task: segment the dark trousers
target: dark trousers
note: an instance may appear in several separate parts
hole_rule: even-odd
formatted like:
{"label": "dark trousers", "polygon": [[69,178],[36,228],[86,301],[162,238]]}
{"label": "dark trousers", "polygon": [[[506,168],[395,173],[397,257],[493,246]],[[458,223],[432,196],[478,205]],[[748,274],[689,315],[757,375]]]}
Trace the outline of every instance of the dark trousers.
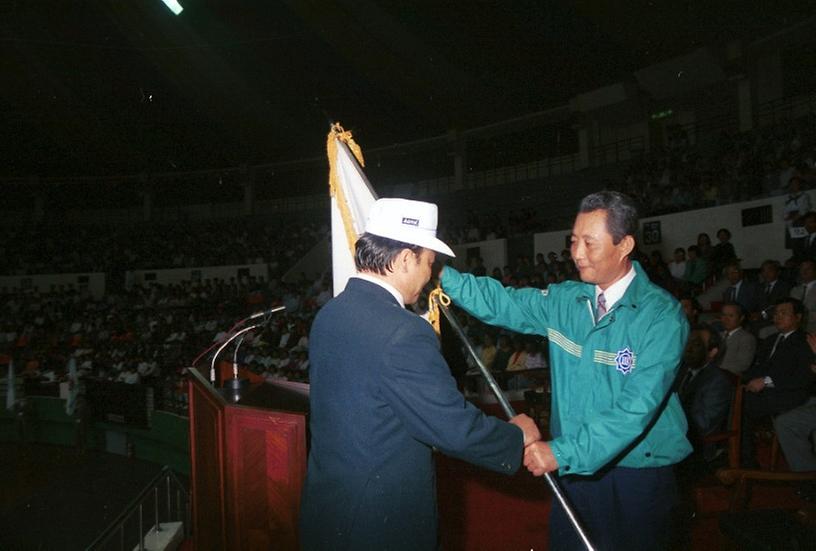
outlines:
{"label": "dark trousers", "polygon": [[762,421],[795,408],[801,403],[795,400],[781,398],[774,388],[769,388],[758,393],[744,392],[743,413],[741,427],[741,467],[746,468],[757,468],[758,466],[753,438],[755,429]]}
{"label": "dark trousers", "polygon": [[[599,551],[626,550],[626,551],[667,549],[671,533],[672,513],[677,497],[677,491],[673,466],[653,468],[633,468],[615,467],[603,474],[589,477],[569,476],[560,478],[559,482],[567,497],[586,529],[591,542]],[[564,511],[554,498],[550,520],[550,547],[552,551],[580,550],[585,548]]]}

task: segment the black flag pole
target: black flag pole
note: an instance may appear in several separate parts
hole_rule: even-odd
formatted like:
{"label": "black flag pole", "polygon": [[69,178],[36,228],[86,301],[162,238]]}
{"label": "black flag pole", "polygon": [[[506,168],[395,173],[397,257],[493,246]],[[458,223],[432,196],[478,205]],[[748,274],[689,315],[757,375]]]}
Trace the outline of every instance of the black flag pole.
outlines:
{"label": "black flag pole", "polygon": [[[493,376],[481,360],[467,337],[458,321],[439,297],[434,297],[438,306],[463,343],[484,377],[508,419],[513,418],[516,414],[508,399],[498,385]],[[554,495],[558,501],[587,550],[594,551],[595,547],[591,543],[580,520],[555,479],[550,473],[545,473],[544,477]]]}

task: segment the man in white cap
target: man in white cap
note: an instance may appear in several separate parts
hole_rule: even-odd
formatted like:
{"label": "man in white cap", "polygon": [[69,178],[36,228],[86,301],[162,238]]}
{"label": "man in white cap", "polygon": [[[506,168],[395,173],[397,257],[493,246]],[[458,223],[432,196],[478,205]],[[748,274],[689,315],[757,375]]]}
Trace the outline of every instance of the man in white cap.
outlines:
{"label": "man in white cap", "polygon": [[430,278],[436,252],[453,256],[451,249],[436,237],[437,206],[429,203],[399,199],[379,199],[370,210],[365,232],[356,243],[355,259],[358,275],[350,279],[344,291],[324,306],[315,319],[310,337],[310,417],[311,445],[300,520],[302,549],[374,549],[437,550],[437,515],[432,448],[492,470],[512,474],[521,466],[524,446],[541,438],[531,418],[520,414],[508,423],[485,415],[464,399],[439,351],[439,342],[429,323],[403,307],[416,301]]}

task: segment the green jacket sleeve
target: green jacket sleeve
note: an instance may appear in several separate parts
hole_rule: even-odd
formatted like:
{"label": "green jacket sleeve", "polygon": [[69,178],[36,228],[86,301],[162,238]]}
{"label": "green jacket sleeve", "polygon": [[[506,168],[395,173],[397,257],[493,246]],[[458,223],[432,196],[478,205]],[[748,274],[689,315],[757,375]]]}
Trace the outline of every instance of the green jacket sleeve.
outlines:
{"label": "green jacket sleeve", "polygon": [[445,267],[442,273],[441,283],[444,290],[454,303],[484,323],[499,326],[520,333],[546,335],[547,322],[550,302],[545,291],[532,288],[516,289],[504,287],[499,281],[489,277],[476,277],[469,274],[463,274],[449,267]]}
{"label": "green jacket sleeve", "polygon": [[624,387],[611,407],[596,412],[574,432],[555,438],[550,444],[558,461],[561,474],[593,474],[619,455],[637,440],[659,412],[659,407],[674,382],[689,330],[688,324],[682,314],[679,304],[657,308],[655,317],[643,327],[648,327],[636,349],[635,366],[628,376]]}

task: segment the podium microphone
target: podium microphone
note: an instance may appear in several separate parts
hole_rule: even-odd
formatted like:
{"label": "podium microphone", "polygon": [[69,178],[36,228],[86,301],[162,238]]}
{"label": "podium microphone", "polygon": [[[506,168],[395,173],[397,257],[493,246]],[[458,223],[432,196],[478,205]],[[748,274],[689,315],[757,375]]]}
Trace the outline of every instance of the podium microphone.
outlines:
{"label": "podium microphone", "polygon": [[[216,378],[215,363],[220,352],[234,340],[238,337],[269,322],[272,314],[284,310],[286,306],[281,306],[254,313],[239,321],[232,326],[228,332],[229,336],[223,343],[215,342],[195,358],[192,363],[193,366],[214,348],[220,344],[220,345],[213,355],[210,368],[210,381],[215,387]],[[260,319],[258,318],[264,318],[259,322],[242,329],[238,329],[248,321]],[[236,373],[235,376],[237,379],[237,369],[233,369]]]}
{"label": "podium microphone", "polygon": [[279,306],[274,308],[254,313],[245,319],[240,321],[239,324],[242,324],[248,321],[271,315],[272,314],[285,309],[285,306]]}

